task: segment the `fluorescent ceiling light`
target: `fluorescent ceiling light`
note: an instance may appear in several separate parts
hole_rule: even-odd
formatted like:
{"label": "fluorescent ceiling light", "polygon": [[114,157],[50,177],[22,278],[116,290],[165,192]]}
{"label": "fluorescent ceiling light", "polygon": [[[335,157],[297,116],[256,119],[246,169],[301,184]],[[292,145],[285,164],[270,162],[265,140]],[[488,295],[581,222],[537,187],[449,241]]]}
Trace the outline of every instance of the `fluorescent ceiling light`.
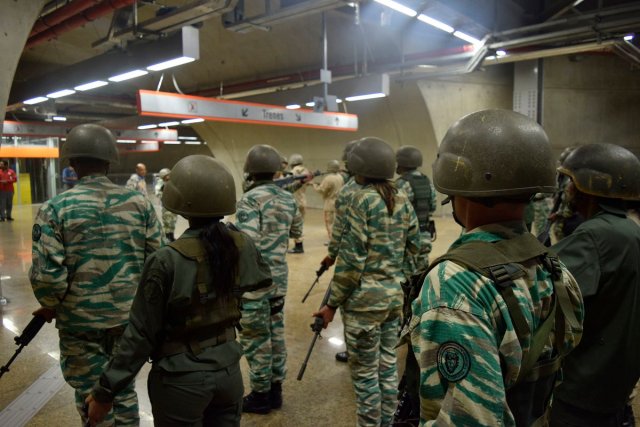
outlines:
{"label": "fluorescent ceiling light", "polygon": [[184,56],[176,58],[166,61],[153,65],[147,67],[147,70],[154,71],[158,71],[170,68],[188,63],[195,61],[195,58]]}
{"label": "fluorescent ceiling light", "polygon": [[178,145],[182,143],[180,141],[172,140],[167,140],[162,143],[172,145]]}
{"label": "fluorescent ceiling light", "polygon": [[188,124],[204,122],[205,120],[202,118],[192,118],[194,119],[190,119],[182,120],[181,123],[184,124]]}
{"label": "fluorescent ceiling light", "polygon": [[107,85],[109,83],[101,80],[96,81],[84,84],[74,87],[75,90],[81,91],[85,91],[100,87]]}
{"label": "fluorescent ceiling light", "polygon": [[284,108],[292,110],[301,108],[301,105],[297,104],[292,104],[288,105]]}
{"label": "fluorescent ceiling light", "polygon": [[455,31],[453,34],[454,36],[470,43],[474,45],[478,45],[481,44],[481,41],[469,35],[459,31]]}
{"label": "fluorescent ceiling light", "polygon": [[141,140],[141,143],[145,144],[156,143],[158,142],[154,140]]}
{"label": "fluorescent ceiling light", "polygon": [[108,78],[109,81],[115,82],[119,82],[134,78],[148,74],[148,72],[143,70],[136,70],[125,73]]}
{"label": "fluorescent ceiling light", "polygon": [[137,129],[142,130],[149,129],[153,129],[157,127],[157,125],[155,124],[149,124],[145,125],[141,125],[137,127]]}
{"label": "fluorescent ceiling light", "polygon": [[178,139],[181,140],[197,140],[198,138],[199,137],[189,136],[179,136]]}
{"label": "fluorescent ceiling light", "polygon": [[126,139],[118,139],[117,141],[118,143],[129,144],[135,144],[136,140]]}
{"label": "fluorescent ceiling light", "polygon": [[423,14],[421,14],[416,18],[419,20],[427,24],[439,29],[448,33],[452,33],[454,32],[454,28],[442,22]]}
{"label": "fluorescent ceiling light", "polygon": [[200,141],[184,141],[185,145],[200,145],[203,143]]}
{"label": "fluorescent ceiling light", "polygon": [[67,118],[62,116],[54,116],[51,118],[55,121],[67,121]]}
{"label": "fluorescent ceiling light", "polygon": [[315,102],[308,102],[304,104],[306,105],[305,106],[309,107],[313,107],[315,106]]}
{"label": "fluorescent ceiling light", "polygon": [[346,97],[345,100],[350,102],[355,101],[371,99],[386,97],[386,94],[382,93],[372,93],[374,94],[369,94],[361,95]]}
{"label": "fluorescent ceiling light", "polygon": [[625,35],[623,39],[626,41],[630,41],[634,39],[634,34],[627,34],[629,35]]}
{"label": "fluorescent ceiling light", "polygon": [[399,12],[411,17],[415,17],[418,13],[416,11],[399,3],[392,0],[374,0],[378,3],[388,7]]}
{"label": "fluorescent ceiling light", "polygon": [[343,102],[343,100],[339,98],[337,98],[336,100],[336,104],[337,102],[338,104]]}
{"label": "fluorescent ceiling light", "polygon": [[167,122],[159,123],[158,126],[162,127],[166,127],[180,125],[180,122],[176,121],[169,121],[171,122]]}
{"label": "fluorescent ceiling light", "polygon": [[33,98],[23,101],[23,103],[27,105],[31,105],[43,102],[49,100],[47,99],[49,98],[40,96],[41,97],[37,97]]}
{"label": "fluorescent ceiling light", "polygon": [[496,52],[496,56],[498,57],[502,57],[507,55],[507,52],[504,50],[497,50]]}
{"label": "fluorescent ceiling light", "polygon": [[75,90],[65,89],[63,90],[58,91],[45,95],[49,98],[58,98],[70,95],[76,93]]}

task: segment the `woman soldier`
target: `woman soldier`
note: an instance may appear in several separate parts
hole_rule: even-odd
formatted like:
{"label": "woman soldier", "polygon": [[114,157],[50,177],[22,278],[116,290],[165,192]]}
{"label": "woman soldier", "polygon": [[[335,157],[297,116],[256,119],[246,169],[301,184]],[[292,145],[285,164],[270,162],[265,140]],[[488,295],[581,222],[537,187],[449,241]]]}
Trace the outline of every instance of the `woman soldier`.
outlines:
{"label": "woman soldier", "polygon": [[349,168],[362,188],[353,193],[351,201],[346,211],[340,247],[336,262],[335,274],[331,283],[331,294],[327,304],[313,315],[323,317],[325,327],[332,321],[337,307],[341,308],[349,364],[356,397],[358,426],[385,426],[390,424],[396,405],[397,380],[395,347],[397,343],[403,299],[401,284],[406,281],[414,267],[420,247],[419,225],[414,209],[404,193],[397,191],[391,182],[395,169],[395,153],[389,145],[377,138],[364,138],[358,142],[349,155],[348,160]]}
{"label": "woman soldier", "polygon": [[239,302],[242,293],[270,286],[272,282],[269,269],[248,237],[222,222],[222,217],[234,213],[236,204],[234,180],[226,167],[216,159],[202,155],[191,155],[176,164],[164,189],[162,201],[165,208],[188,219],[190,228],[177,240],[158,250],[146,261],[141,281],[130,312],[130,320],[119,347],[87,400],[89,421],[94,425],[103,419],[111,408],[113,396],[131,382],[147,359],[152,358],[152,367],[147,380],[155,426],[207,425],[224,426],[239,426],[242,407],[243,385],[239,364],[243,349],[236,340],[235,329],[240,317]]}

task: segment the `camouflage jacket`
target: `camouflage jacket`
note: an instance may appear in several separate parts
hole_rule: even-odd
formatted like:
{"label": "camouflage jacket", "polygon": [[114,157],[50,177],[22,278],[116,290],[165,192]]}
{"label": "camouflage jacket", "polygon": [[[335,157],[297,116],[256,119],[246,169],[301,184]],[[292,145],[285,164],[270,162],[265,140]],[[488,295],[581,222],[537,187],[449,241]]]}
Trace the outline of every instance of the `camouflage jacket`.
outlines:
{"label": "camouflage jacket", "polygon": [[331,283],[331,294],[328,305],[351,311],[386,311],[401,308],[403,301],[403,292],[401,286],[408,278],[407,273],[413,270],[412,266],[420,249],[420,241],[418,221],[414,211],[405,194],[401,192],[396,193],[393,215],[388,214],[387,207],[375,188],[367,185],[352,194],[352,200],[345,213],[341,247],[336,262],[335,273]]}
{"label": "camouflage jacket", "polygon": [[[532,338],[524,339],[524,347],[520,346],[506,303],[491,280],[477,273],[469,271],[452,261],[442,261],[426,277],[419,297],[413,302],[413,316],[405,335],[410,333],[413,349],[420,366],[421,425],[450,425],[515,426],[515,421],[506,401],[506,389],[515,383],[520,370],[524,352],[529,350]],[[515,280],[514,293],[521,306],[530,330],[536,330],[550,310],[553,287],[551,273],[540,264],[534,264],[523,278]],[[526,231],[522,222],[511,222],[482,226],[463,234],[451,248],[473,241],[493,242],[512,238]],[[576,281],[563,264],[563,276],[577,320],[582,324],[583,314],[582,298]],[[581,330],[573,330],[567,322],[564,349],[573,349],[580,340]],[[549,356],[553,348],[554,334],[550,334],[541,357]]]}
{"label": "camouflage jacket", "polygon": [[274,285],[266,289],[245,294],[243,298],[256,300],[266,297],[285,296],[287,289],[288,269],[286,259],[289,238],[299,238],[302,234],[302,216],[292,195],[271,182],[271,181],[256,183],[253,188],[246,192],[237,203],[236,220],[237,228],[249,235],[254,241],[263,258],[267,261],[271,270]]}
{"label": "camouflage jacket", "polygon": [[32,234],[32,256],[33,262],[30,272],[30,280],[36,297],[42,306],[56,309],[56,328],[73,328],[77,330],[106,329],[127,323],[129,311],[140,277],[145,259],[162,245],[161,227],[151,203],[139,193],[117,186],[104,176],[89,176],[81,179],[75,187],[59,195],[42,205],[36,216]]}
{"label": "camouflage jacket", "polygon": [[125,185],[127,189],[138,191],[142,193],[143,195],[148,196],[147,187],[145,178],[137,174],[132,174]]}
{"label": "camouflage jacket", "polygon": [[354,177],[351,177],[345,184],[338,193],[335,203],[335,221],[333,226],[331,239],[329,243],[328,250],[329,256],[334,259],[337,258],[342,238],[342,234],[345,220],[344,219],[347,207],[348,207],[352,199],[353,193],[363,187],[356,182]]}

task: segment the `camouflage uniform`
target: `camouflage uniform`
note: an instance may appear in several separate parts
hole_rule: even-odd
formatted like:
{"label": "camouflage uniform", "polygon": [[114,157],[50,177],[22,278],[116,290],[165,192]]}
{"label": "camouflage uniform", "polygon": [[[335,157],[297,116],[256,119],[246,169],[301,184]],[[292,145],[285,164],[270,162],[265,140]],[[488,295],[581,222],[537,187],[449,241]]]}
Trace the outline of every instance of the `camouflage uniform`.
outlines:
{"label": "camouflage uniform", "polygon": [[325,225],[326,226],[329,238],[331,238],[333,226],[335,219],[335,208],[336,198],[340,190],[344,186],[344,181],[341,175],[337,173],[331,173],[326,176],[319,185],[314,184],[314,188],[321,194],[324,200],[324,204],[323,209]]}
{"label": "camouflage uniform", "polygon": [[[161,205],[162,219],[162,224],[165,235],[170,233],[173,234],[174,232],[177,220],[177,215],[174,213],[166,209]],[[155,191],[156,197],[161,201],[165,182],[160,178],[157,182],[155,186]]]}
{"label": "camouflage uniform", "polygon": [[546,228],[549,214],[550,214],[551,208],[549,204],[549,198],[545,194],[539,193],[534,196],[534,197],[531,203],[533,211],[533,219],[531,231],[533,235],[538,235],[543,232]]}
{"label": "camouflage uniform", "polygon": [[349,177],[344,186],[340,190],[337,195],[335,203],[335,217],[330,242],[328,248],[329,257],[335,260],[337,257],[341,243],[343,230],[345,226],[345,214],[350,202],[351,202],[353,193],[362,188],[362,186],[356,182],[354,177]]}
{"label": "camouflage uniform", "polygon": [[[351,203],[346,209],[343,221],[342,241],[336,262],[335,273],[331,283],[331,294],[327,306],[341,308],[342,317],[352,379],[356,396],[358,426],[385,426],[390,423],[396,406],[397,378],[395,350],[403,301],[403,292],[401,286],[407,279],[404,268],[407,261],[412,264],[420,249],[419,225],[414,210],[403,192],[396,192],[393,216],[389,216],[386,205],[375,189],[367,185],[350,195]],[[341,194],[350,190],[345,186]]]}
{"label": "camouflage uniform", "polygon": [[145,177],[141,176],[137,174],[132,174],[125,185],[127,189],[138,191],[147,197],[148,197],[147,187]]}
{"label": "camouflage uniform", "polygon": [[[300,185],[294,190],[293,194],[303,221],[305,216],[307,203],[306,200],[306,190],[309,183],[297,183]],[[292,173],[294,176],[310,174],[309,170],[302,165],[297,165],[292,168]],[[299,246],[303,242],[302,235],[294,238],[295,243]]]}
{"label": "camouflage uniform", "polygon": [[[417,267],[417,271],[423,271],[428,267],[429,261],[429,255],[432,249],[432,235],[427,231],[421,233],[421,251],[419,257],[419,264]],[[411,203],[414,203],[415,199],[415,195],[410,183],[410,182],[401,177],[395,181],[396,187],[400,190],[404,191]],[[431,182],[429,182],[430,189],[429,202],[429,219],[432,213],[436,211],[436,192],[435,188]],[[413,170],[408,173],[414,176],[419,177],[425,176],[417,170]]]}
{"label": "camouflage uniform", "polygon": [[[496,286],[490,279],[446,259],[434,267],[425,280],[420,294],[413,304],[413,316],[405,335],[410,333],[413,349],[420,366],[421,425],[450,425],[515,426],[514,417],[506,401],[506,389],[514,384],[522,366],[523,355],[530,350],[531,335],[524,338],[524,348],[520,344],[507,305]],[[524,314],[530,330],[536,330],[550,311],[553,284],[548,269],[537,263],[525,276],[514,280],[514,294]],[[466,233],[453,244],[452,249],[473,241],[494,242],[513,238],[527,231],[521,222],[484,225]],[[562,275],[575,316],[581,326],[583,309],[580,291],[572,275],[562,266]],[[580,341],[581,328],[566,327],[563,348],[570,351]],[[554,334],[550,334],[542,353],[548,357],[553,349]]]}
{"label": "camouflage uniform", "polygon": [[258,182],[238,200],[236,216],[238,228],[249,235],[255,242],[259,251],[270,267],[273,280],[273,286],[262,290],[244,294],[243,299],[240,340],[250,368],[250,381],[252,390],[260,393],[269,392],[272,383],[282,383],[286,374],[286,351],[284,335],[284,299],[287,291],[288,269],[286,261],[286,254],[289,237],[296,238],[302,236],[302,216],[291,194],[269,181]]}
{"label": "camouflage uniform", "polygon": [[[151,203],[141,195],[116,185],[104,176],[88,176],[82,178],[75,187],[59,195],[42,205],[37,215],[33,229],[33,264],[30,271],[30,280],[36,297],[41,305],[56,310],[56,326],[59,330],[61,359],[60,363],[65,380],[75,389],[76,406],[80,413],[84,400],[117,347],[128,318],[145,259],[161,246],[161,229]],[[107,426],[115,421],[119,425],[138,425],[137,399],[133,383],[115,398],[113,413],[107,419]]]}

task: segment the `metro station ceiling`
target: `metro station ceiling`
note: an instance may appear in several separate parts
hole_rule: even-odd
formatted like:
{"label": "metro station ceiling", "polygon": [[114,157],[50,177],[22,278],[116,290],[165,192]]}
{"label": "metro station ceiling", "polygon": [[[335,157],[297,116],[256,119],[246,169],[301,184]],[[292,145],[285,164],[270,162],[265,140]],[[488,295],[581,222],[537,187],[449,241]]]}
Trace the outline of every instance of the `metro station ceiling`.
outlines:
{"label": "metro station ceiling", "polygon": [[[290,85],[316,81],[323,64],[323,13],[326,24],[328,66],[334,78],[389,71],[396,78],[420,78],[456,70],[473,71],[503,46],[514,59],[534,57],[539,51],[562,48],[568,53],[597,48],[623,57],[633,66],[640,66],[639,41],[624,42],[623,35],[640,30],[640,2],[619,0],[396,0],[417,14],[412,17],[392,9],[384,1],[306,0],[163,0],[153,1],[101,0],[56,1],[49,2],[43,12],[43,21],[66,7],[84,2],[96,7],[109,3],[115,7],[127,4],[72,29],[56,26],[56,36],[46,40],[32,38],[24,51],[14,79],[14,88],[21,84],[46,84],[47,74],[115,49],[126,50],[136,43],[157,43],[178,29],[181,21],[171,17],[178,10],[186,23],[191,23],[200,29],[200,57],[197,61],[130,80],[30,106],[24,104],[12,94],[6,119],[42,120],[54,114],[65,116],[75,122],[112,120],[136,114],[135,97],[138,89],[160,90],[205,96],[242,97],[260,90],[280,90]],[[420,15],[426,15],[484,42],[484,51],[478,52],[470,43],[420,20]],[[78,14],[69,18],[79,22]]]}

